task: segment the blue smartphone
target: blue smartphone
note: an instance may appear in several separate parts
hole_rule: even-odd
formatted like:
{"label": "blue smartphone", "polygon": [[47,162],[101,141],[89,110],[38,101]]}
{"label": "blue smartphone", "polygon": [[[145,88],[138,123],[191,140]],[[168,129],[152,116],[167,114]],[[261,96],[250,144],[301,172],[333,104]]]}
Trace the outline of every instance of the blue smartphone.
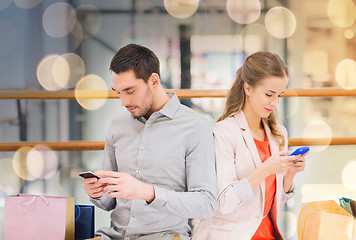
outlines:
{"label": "blue smartphone", "polygon": [[288,156],[297,155],[303,155],[309,151],[310,149],[310,147],[306,146],[302,147],[297,148],[294,152],[293,152]]}

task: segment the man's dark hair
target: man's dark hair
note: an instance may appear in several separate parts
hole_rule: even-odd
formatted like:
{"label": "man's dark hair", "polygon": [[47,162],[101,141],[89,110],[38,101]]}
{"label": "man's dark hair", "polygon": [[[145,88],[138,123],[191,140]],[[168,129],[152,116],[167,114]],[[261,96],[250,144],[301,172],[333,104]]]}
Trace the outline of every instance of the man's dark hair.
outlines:
{"label": "man's dark hair", "polygon": [[145,47],[135,44],[128,44],[120,49],[114,56],[111,61],[110,70],[117,74],[131,70],[133,71],[138,79],[142,79],[147,82],[152,73],[156,73],[160,76],[160,65],[159,60],[155,54],[149,49]]}

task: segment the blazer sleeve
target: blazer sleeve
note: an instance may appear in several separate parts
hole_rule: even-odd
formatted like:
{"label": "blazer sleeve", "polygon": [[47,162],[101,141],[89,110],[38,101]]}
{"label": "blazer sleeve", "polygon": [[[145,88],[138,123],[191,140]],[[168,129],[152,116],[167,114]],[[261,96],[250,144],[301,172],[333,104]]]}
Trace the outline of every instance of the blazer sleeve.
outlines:
{"label": "blazer sleeve", "polygon": [[220,122],[214,126],[214,137],[216,156],[217,181],[218,187],[218,200],[217,211],[223,214],[228,214],[234,212],[242,203],[246,201],[248,202],[255,198],[251,186],[247,179],[248,178],[238,179],[237,176],[235,163],[236,159],[236,150],[237,138],[240,133],[240,129],[232,124],[226,124],[226,122]]}

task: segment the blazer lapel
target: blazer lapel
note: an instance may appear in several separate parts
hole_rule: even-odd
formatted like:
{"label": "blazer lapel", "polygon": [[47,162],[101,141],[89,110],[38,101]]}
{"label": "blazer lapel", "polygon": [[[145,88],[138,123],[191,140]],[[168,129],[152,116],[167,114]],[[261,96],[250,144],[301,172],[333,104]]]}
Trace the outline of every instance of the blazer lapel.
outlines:
{"label": "blazer lapel", "polygon": [[[246,119],[242,111],[239,112],[239,113],[235,115],[235,119],[236,118],[241,129],[242,135],[245,142],[250,153],[255,166],[255,168],[257,168],[262,165],[262,160],[261,160],[256,146],[251,133]],[[261,210],[262,212],[259,214],[263,215],[263,212],[264,207],[263,203],[265,202],[265,182],[263,181],[260,185],[261,189],[262,205]],[[258,187],[256,190],[257,191]]]}
{"label": "blazer lapel", "polygon": [[235,115],[235,117],[237,120],[241,130],[243,138],[249,150],[253,160],[254,164],[256,168],[260,166],[262,163],[261,158],[260,160],[259,154],[254,141],[251,133],[246,119],[242,111],[239,112],[239,113]]}
{"label": "blazer lapel", "polygon": [[272,135],[271,131],[268,126],[265,119],[262,120],[266,135],[270,144],[271,155],[273,155],[273,153],[278,152],[279,152],[279,146],[277,142],[276,141],[276,140]]}
{"label": "blazer lapel", "polygon": [[[275,137],[273,137],[270,129],[267,124],[265,120],[263,118],[263,123],[266,134],[270,144],[271,155],[277,152],[279,152],[279,145]],[[276,201],[277,207],[280,205],[281,199],[282,194],[279,192],[284,191],[283,186],[283,182],[284,174],[282,173],[280,174],[276,174]]]}

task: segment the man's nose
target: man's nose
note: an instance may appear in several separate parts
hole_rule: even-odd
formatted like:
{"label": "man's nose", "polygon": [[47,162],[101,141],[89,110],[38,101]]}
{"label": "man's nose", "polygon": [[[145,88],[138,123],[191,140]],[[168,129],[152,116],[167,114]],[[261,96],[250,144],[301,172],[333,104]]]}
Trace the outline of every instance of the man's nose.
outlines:
{"label": "man's nose", "polygon": [[120,97],[121,101],[121,105],[125,107],[129,105],[129,99],[125,97],[121,96]]}

